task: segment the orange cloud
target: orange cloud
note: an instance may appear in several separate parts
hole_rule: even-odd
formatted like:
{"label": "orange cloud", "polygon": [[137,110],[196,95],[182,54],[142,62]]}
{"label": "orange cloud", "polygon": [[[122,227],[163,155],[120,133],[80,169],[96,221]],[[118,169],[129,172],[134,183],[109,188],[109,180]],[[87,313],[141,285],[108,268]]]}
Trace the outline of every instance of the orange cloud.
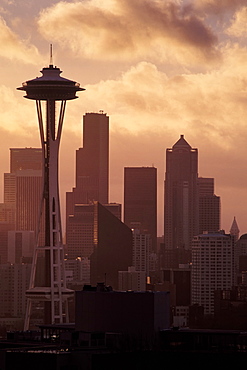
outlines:
{"label": "orange cloud", "polygon": [[29,44],[23,40],[20,39],[18,35],[13,32],[7,25],[3,18],[0,15],[0,42],[1,46],[0,51],[0,56],[11,60],[15,60],[23,62],[29,64],[37,63],[38,61],[39,54],[36,47]]}
{"label": "orange cloud", "polygon": [[232,22],[230,26],[227,30],[227,33],[232,36],[239,37],[246,37],[247,35],[246,23],[247,21],[247,7],[245,6],[236,12],[233,18]]}

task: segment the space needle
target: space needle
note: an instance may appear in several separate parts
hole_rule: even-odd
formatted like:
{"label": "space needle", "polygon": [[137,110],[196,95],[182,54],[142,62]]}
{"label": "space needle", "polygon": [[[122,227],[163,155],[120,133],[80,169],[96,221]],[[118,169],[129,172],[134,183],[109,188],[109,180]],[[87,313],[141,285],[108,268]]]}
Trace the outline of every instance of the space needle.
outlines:
{"label": "space needle", "polygon": [[[43,189],[40,209],[39,214],[39,225],[38,230],[41,229],[41,223],[43,212],[45,221],[44,240],[43,244],[39,245],[39,230],[36,236],[36,244],[34,250],[29,288],[26,293],[27,301],[27,306],[24,327],[24,331],[29,329],[32,306],[33,301],[40,301],[44,302],[44,324],[52,324],[68,322],[69,318],[68,311],[68,298],[74,295],[72,290],[67,289],[66,282],[64,264],[64,254],[62,238],[61,216],[60,209],[58,174],[58,165],[59,149],[66,104],[67,100],[72,100],[77,98],[76,93],[84,90],[77,82],[64,78],[59,75],[63,72],[57,67],[53,66],[52,57],[52,46],[51,46],[49,67],[44,67],[41,72],[42,76],[25,82],[16,90],[21,90],[26,93],[25,98],[35,100],[36,104],[43,158]],[[36,272],[38,255],[43,254],[45,262],[45,282],[37,286]]]}

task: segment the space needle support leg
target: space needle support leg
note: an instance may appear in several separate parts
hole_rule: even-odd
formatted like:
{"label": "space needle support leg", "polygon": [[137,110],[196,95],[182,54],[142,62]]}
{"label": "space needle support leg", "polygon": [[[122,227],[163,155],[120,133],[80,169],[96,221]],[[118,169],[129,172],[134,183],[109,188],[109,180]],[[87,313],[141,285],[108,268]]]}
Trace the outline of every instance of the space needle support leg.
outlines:
{"label": "space needle support leg", "polygon": [[49,178],[48,184],[49,184],[48,190],[47,203],[48,212],[47,214],[49,221],[47,219],[47,227],[49,230],[49,244],[45,244],[50,246],[49,254],[50,262],[50,272],[49,270],[51,293],[51,322],[53,323],[58,322],[63,323],[63,301],[62,292],[65,287],[65,275],[62,267],[64,258],[63,253],[61,221],[59,196],[58,181],[58,155],[65,109],[66,101],[62,101],[60,108],[57,131],[55,125],[55,101],[47,101],[47,136],[46,140],[47,166],[47,175]]}
{"label": "space needle support leg", "polygon": [[[38,224],[36,229],[35,242],[33,256],[31,269],[31,273],[29,285],[29,289],[33,288],[35,284],[35,279],[37,263],[38,253],[39,238],[41,225],[44,194],[44,172],[43,174],[43,189],[41,195],[39,212],[38,219]],[[42,146],[43,156],[44,157],[44,139],[43,120],[42,115],[41,102],[40,100],[36,100],[36,104],[40,133]],[[32,306],[32,300],[29,298],[27,298],[24,326],[24,330],[28,330],[30,325],[31,312]],[[41,167],[44,168],[44,166]],[[44,162],[44,158],[43,159]]]}

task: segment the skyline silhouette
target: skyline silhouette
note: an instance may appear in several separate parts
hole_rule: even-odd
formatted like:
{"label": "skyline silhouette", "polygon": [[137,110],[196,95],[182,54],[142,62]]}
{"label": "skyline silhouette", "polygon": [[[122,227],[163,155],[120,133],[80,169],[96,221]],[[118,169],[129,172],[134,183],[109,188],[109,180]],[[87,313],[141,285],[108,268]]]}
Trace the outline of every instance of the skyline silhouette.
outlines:
{"label": "skyline silhouette", "polygon": [[[228,2],[223,6],[217,1],[196,0],[170,1],[106,1],[102,4],[95,0],[85,2],[42,0],[38,2],[4,2],[1,9],[0,28],[0,38],[3,46],[0,53],[1,71],[1,86],[0,133],[4,139],[0,156],[1,163],[0,174],[8,171],[9,147],[39,146],[37,122],[33,106],[21,98],[15,88],[19,82],[37,74],[37,67],[49,64],[49,44],[53,43],[53,62],[61,67],[72,78],[80,81],[87,91],[86,95],[69,107],[63,132],[60,158],[61,202],[64,210],[65,195],[75,184],[75,151],[81,146],[82,134],[82,118],[85,113],[104,111],[110,116],[110,202],[123,203],[123,168],[131,166],[155,166],[158,171],[158,204],[163,204],[163,191],[165,150],[183,133],[192,146],[199,148],[199,175],[215,178],[215,188],[222,201],[222,227],[228,232],[234,216],[237,220],[242,234],[246,232],[246,211],[247,207],[245,161],[247,156],[246,113],[245,101],[246,89],[246,9],[242,1]],[[159,207],[158,235],[163,234],[163,209]],[[1,182],[0,195],[4,194]]]}

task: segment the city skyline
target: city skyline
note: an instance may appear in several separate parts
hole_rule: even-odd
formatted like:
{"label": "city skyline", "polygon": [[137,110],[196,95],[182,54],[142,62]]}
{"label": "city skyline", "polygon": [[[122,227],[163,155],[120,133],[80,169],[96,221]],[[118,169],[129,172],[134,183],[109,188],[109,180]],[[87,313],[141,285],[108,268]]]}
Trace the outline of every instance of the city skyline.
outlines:
{"label": "city skyline", "polygon": [[[79,81],[87,89],[82,99],[72,103],[67,112],[61,146],[60,183],[61,202],[64,210],[65,195],[75,184],[75,152],[81,145],[82,118],[85,113],[104,111],[110,118],[110,202],[123,203],[123,185],[124,167],[155,166],[158,172],[158,235],[163,234],[163,190],[165,159],[165,152],[183,133],[192,146],[199,148],[199,176],[215,178],[216,193],[221,197],[222,209],[222,227],[228,233],[235,215],[242,236],[246,231],[246,170],[247,145],[245,104],[246,84],[245,60],[247,55],[245,23],[247,12],[243,1],[228,2],[188,0],[180,1],[130,1],[108,0],[101,4],[97,1],[41,1],[37,4],[2,0],[0,6],[0,37],[4,38],[3,47],[0,53],[1,71],[1,88],[0,131],[3,138],[0,174],[8,171],[9,147],[36,147],[40,144],[34,107],[23,100],[15,89],[19,82],[37,73],[37,68],[49,63],[49,46],[52,41],[54,48],[53,62],[73,78]],[[3,180],[0,180],[0,191],[3,196]],[[144,24],[149,27],[149,33],[145,32]],[[66,25],[67,34],[62,33]]]}

